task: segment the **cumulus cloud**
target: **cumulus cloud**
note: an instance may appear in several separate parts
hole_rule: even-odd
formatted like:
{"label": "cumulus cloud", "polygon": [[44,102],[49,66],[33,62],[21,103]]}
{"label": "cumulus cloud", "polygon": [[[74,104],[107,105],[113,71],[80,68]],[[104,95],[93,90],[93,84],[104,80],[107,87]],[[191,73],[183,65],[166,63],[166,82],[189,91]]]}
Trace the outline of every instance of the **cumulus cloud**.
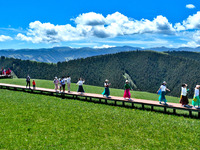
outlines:
{"label": "cumulus cloud", "polygon": [[89,26],[104,25],[105,23],[105,19],[102,14],[98,14],[93,12],[88,12],[90,13],[85,13],[81,14],[75,19],[74,20],[76,24],[89,25]]}
{"label": "cumulus cloud", "polygon": [[181,23],[176,23],[175,28],[175,29],[179,31],[182,30],[196,29],[200,29],[200,12],[199,10],[196,14],[192,15],[191,15],[185,20]]}
{"label": "cumulus cloud", "polygon": [[187,3],[186,8],[190,9],[194,9],[196,7],[192,4],[188,4]]}
{"label": "cumulus cloud", "polygon": [[0,36],[0,42],[1,42],[9,40],[13,40],[13,38],[9,36],[1,35]]}
{"label": "cumulus cloud", "polygon": [[124,15],[118,12],[112,14],[108,14],[105,18],[102,14],[91,12],[85,13],[80,15],[74,19],[73,19],[77,26],[73,26],[69,24],[63,25],[56,25],[49,23],[42,23],[39,21],[31,22],[28,29],[27,33],[23,34],[19,33],[15,39],[26,41],[30,41],[34,43],[55,43],[63,41],[72,41],[89,38],[112,38],[118,36],[128,35],[135,34],[156,33],[163,34],[173,34],[175,30],[172,25],[167,18],[161,15],[158,16],[151,21],[147,19],[135,20]]}

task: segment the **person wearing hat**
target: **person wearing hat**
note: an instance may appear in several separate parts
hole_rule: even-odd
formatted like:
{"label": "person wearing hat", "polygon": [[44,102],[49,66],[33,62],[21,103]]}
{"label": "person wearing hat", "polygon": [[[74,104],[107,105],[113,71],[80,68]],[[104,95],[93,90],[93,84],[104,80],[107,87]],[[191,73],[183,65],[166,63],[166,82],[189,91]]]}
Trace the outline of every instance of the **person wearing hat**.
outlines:
{"label": "person wearing hat", "polygon": [[107,78],[104,83],[104,88],[105,86],[104,93],[103,91],[102,95],[107,97],[108,98],[110,94],[109,86],[112,84],[107,82],[109,82],[109,80]]}
{"label": "person wearing hat", "polygon": [[131,95],[130,90],[133,90],[129,84],[129,81],[127,80],[126,79],[124,87],[125,91],[124,92],[124,97],[123,95],[124,99],[129,98],[130,101],[131,99]]}
{"label": "person wearing hat", "polygon": [[194,93],[194,97],[192,101],[192,105],[193,105],[195,109],[196,107],[194,106],[198,106],[198,108],[200,108],[199,105],[200,107],[199,93],[199,88],[200,86],[198,85],[196,85]]}
{"label": "person wearing hat", "polygon": [[166,93],[166,89],[168,91],[170,91],[166,86],[167,83],[166,82],[165,80],[161,85],[157,92],[158,93],[160,89],[161,91],[159,98],[159,103],[162,104],[162,100],[166,106],[168,104],[166,103],[167,101],[165,97]]}
{"label": "person wearing hat", "polygon": [[85,92],[83,88],[83,85],[85,82],[86,81],[81,78],[79,78],[79,82],[78,80],[77,85],[79,85],[77,93],[78,92],[80,92],[82,94]]}
{"label": "person wearing hat", "polygon": [[182,84],[181,91],[181,98],[179,102],[181,103],[183,107],[188,107],[189,101],[187,95],[187,91],[188,93],[189,89],[187,89],[187,84]]}
{"label": "person wearing hat", "polygon": [[56,93],[58,89],[58,87],[59,79],[58,81],[57,77],[55,77],[53,83],[54,81],[55,89]]}

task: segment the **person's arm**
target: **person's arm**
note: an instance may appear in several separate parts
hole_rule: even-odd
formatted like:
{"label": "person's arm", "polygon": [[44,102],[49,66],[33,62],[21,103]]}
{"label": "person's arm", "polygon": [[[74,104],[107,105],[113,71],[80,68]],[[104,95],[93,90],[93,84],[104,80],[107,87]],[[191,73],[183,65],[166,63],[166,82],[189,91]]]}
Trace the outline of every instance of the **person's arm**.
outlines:
{"label": "person's arm", "polygon": [[158,93],[161,88],[162,87],[160,87],[157,92]]}
{"label": "person's arm", "polygon": [[166,90],[170,92],[170,91],[167,87]]}

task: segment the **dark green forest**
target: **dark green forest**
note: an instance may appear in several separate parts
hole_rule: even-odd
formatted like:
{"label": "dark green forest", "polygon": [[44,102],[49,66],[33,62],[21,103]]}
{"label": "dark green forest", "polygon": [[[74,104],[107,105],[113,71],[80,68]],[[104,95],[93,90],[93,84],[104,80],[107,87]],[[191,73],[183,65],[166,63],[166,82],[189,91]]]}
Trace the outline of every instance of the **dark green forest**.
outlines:
{"label": "dark green forest", "polygon": [[135,90],[146,91],[155,93],[159,87],[161,83],[165,80],[169,89],[172,91],[167,94],[179,97],[180,93],[181,83],[187,83],[190,90],[190,98],[193,94],[193,90],[196,84],[200,84],[199,79],[200,76],[199,71],[200,67],[199,56],[192,52],[182,53],[184,52],[163,52],[163,53],[151,51],[134,51],[130,52],[121,52],[116,54],[112,54],[97,56],[81,59],[71,60],[67,62],[59,62],[56,64],[52,64],[37,62],[26,60],[26,61],[18,59],[8,58],[1,56],[0,62],[0,66],[6,68],[10,68],[20,78],[25,78],[29,74],[32,79],[46,79],[53,80],[55,76],[60,77],[70,75],[72,79],[72,82],[77,82],[79,77],[85,78],[86,84],[102,86],[105,79],[109,79],[112,84],[112,88],[123,88],[124,82],[127,77],[130,81]]}

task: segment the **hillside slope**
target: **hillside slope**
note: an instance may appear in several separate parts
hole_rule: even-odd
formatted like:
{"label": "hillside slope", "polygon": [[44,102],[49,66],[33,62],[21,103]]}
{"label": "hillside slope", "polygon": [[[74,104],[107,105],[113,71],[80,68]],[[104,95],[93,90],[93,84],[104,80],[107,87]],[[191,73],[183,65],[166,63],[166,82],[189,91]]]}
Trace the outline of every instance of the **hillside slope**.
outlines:
{"label": "hillside slope", "polygon": [[182,83],[188,83],[191,92],[189,93],[192,97],[195,85],[199,83],[199,76],[200,78],[199,70],[200,65],[199,61],[193,59],[189,59],[181,57],[173,56],[165,53],[161,53],[150,51],[133,51],[131,52],[123,52],[115,54],[111,54],[100,56],[90,57],[85,59],[81,59],[73,60],[66,62],[54,64],[50,64],[34,62],[30,61],[25,61],[14,59],[10,59],[1,57],[0,62],[0,66],[6,67],[10,67],[15,72],[18,77],[26,77],[27,73],[33,78],[48,79],[52,79],[56,76],[60,77],[69,75],[72,77],[72,81],[76,82],[79,77],[83,77],[86,81],[87,84],[93,85],[102,86],[105,79],[109,79],[112,84],[112,87],[117,88],[123,88],[124,82],[125,80],[124,75],[128,75],[130,80],[135,84],[137,88],[136,90],[146,91],[155,93],[159,87],[163,80],[167,81],[169,89],[171,89],[170,95],[179,96],[180,94],[180,88]]}

